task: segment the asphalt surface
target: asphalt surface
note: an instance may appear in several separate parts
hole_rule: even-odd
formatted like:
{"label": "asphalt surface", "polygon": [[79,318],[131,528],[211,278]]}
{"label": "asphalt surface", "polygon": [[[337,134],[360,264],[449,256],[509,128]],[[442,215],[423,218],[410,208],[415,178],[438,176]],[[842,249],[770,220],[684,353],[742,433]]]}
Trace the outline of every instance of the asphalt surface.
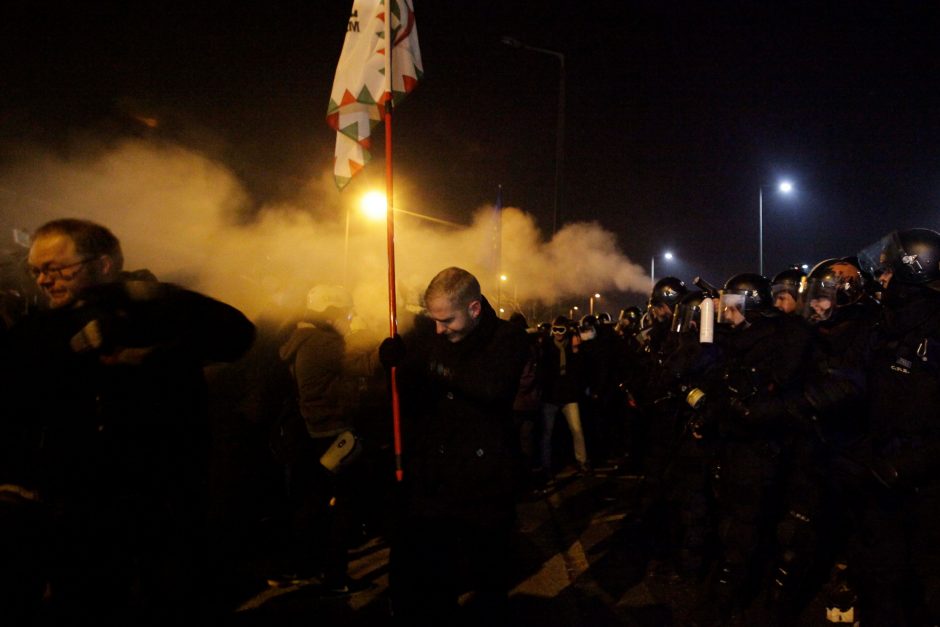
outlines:
{"label": "asphalt surface", "polygon": [[[638,495],[642,479],[618,469],[599,469],[587,476],[569,471],[561,473],[554,484],[542,491],[534,491],[518,504],[518,523],[514,537],[512,585],[510,596],[511,624],[568,627],[592,626],[666,627],[692,624],[688,614],[697,601],[696,587],[656,568],[655,553],[637,520]],[[388,545],[380,535],[371,535],[351,551],[349,575],[369,585],[365,590],[342,598],[324,596],[316,578],[278,586],[267,585],[258,569],[243,574],[244,585],[229,597],[224,624],[236,626],[348,625],[391,626],[388,599]],[[794,625],[825,625],[823,609],[815,602]],[[761,624],[741,617],[733,625]]]}

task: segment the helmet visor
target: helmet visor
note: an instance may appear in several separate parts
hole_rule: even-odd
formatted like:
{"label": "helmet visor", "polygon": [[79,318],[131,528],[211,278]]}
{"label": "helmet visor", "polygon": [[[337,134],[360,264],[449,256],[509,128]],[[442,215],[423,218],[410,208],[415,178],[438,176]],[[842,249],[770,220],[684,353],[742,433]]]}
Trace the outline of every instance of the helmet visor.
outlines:
{"label": "helmet visor", "polygon": [[832,282],[813,279],[807,282],[806,291],[804,295],[804,306],[802,312],[803,317],[812,323],[818,323],[829,319],[836,308],[838,295],[838,286]]}
{"label": "helmet visor", "polygon": [[672,332],[677,333],[681,333],[690,331],[696,328],[697,321],[699,317],[700,308],[699,304],[685,303],[676,305],[673,317],[671,328]]}
{"label": "helmet visor", "polygon": [[736,326],[745,320],[746,302],[746,294],[731,292],[726,292],[722,290],[720,294],[719,305],[717,315],[717,322],[720,324],[730,324]]}
{"label": "helmet visor", "polygon": [[858,253],[859,266],[862,271],[866,272],[880,281],[882,276],[886,274],[890,276],[892,262],[901,255],[903,250],[898,234],[894,231],[865,248]]}

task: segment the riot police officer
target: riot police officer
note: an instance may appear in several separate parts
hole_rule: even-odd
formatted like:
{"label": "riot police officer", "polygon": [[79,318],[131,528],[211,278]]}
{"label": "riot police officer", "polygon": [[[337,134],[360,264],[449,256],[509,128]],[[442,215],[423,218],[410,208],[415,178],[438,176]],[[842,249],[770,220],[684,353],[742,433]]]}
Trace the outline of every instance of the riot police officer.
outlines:
{"label": "riot police officer", "polygon": [[759,274],[745,273],[731,277],[720,292],[717,322],[728,325],[729,331],[724,339],[724,372],[722,385],[708,391],[709,403],[719,406],[717,427],[720,438],[720,480],[718,496],[720,557],[706,588],[706,596],[699,612],[701,624],[721,624],[747,606],[757,591],[753,585],[769,558],[766,547],[772,542],[773,524],[779,517],[780,502],[778,496],[789,440],[790,425],[762,414],[758,409],[777,396],[799,387],[801,371],[810,347],[810,335],[799,321],[774,309],[770,281]]}
{"label": "riot police officer", "polygon": [[910,229],[890,233],[858,256],[874,276],[891,276],[883,293],[883,314],[874,335],[867,371],[870,430],[870,462],[875,481],[869,483],[869,500],[858,547],[860,604],[867,623],[882,625],[935,625],[940,618],[940,527],[936,522],[940,509],[940,309],[940,233],[926,229]]}

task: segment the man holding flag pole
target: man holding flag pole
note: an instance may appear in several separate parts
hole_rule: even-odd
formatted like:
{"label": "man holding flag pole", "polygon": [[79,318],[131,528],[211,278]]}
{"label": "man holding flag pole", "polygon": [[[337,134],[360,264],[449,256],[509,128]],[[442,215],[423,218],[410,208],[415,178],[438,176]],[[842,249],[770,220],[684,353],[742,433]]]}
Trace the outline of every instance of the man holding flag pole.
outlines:
{"label": "man holding flag pole", "polygon": [[[482,294],[477,278],[462,268],[447,268],[436,275],[425,292],[426,316],[418,318],[415,331],[403,338],[397,334],[392,178],[391,110],[416,84],[423,73],[411,0],[355,0],[326,118],[337,133],[334,177],[341,190],[370,158],[370,130],[381,118],[385,120],[390,329],[378,355],[390,372],[397,476],[400,488],[400,516],[391,532],[390,587],[393,614],[398,625],[454,625],[460,612],[458,596],[471,589],[476,596],[471,622],[494,626],[505,623],[508,597],[507,566],[515,508],[512,406],[527,354],[528,343],[523,330],[500,319]],[[400,369],[404,414],[409,422],[406,464],[402,463],[398,378]]]}

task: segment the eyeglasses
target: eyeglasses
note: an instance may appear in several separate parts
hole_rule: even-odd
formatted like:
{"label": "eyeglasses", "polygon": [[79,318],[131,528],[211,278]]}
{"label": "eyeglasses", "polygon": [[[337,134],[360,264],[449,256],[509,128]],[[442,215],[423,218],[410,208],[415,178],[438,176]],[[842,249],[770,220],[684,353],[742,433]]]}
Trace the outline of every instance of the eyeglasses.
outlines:
{"label": "eyeglasses", "polygon": [[[78,269],[85,264],[94,259],[94,257],[89,257],[73,263],[60,266],[44,266],[40,268],[29,266],[28,269],[29,273],[36,279],[43,274],[50,278],[55,278],[68,280],[74,277],[77,273]],[[75,267],[76,271],[67,275],[65,271]]]}
{"label": "eyeglasses", "polygon": [[563,334],[567,332],[567,327],[561,326],[553,326],[550,331],[554,334]]}

